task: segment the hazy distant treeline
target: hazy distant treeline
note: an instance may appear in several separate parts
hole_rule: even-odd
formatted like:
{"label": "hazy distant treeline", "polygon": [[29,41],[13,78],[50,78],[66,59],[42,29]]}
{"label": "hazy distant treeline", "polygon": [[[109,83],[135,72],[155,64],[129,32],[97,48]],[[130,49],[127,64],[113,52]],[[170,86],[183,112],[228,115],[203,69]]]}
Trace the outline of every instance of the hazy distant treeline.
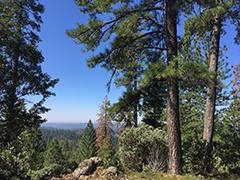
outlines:
{"label": "hazy distant treeline", "polygon": [[81,134],[83,131],[82,129],[72,130],[61,129],[51,128],[41,128],[42,136],[44,141],[47,143],[52,140],[55,139],[60,141],[65,140],[67,140],[75,142],[80,138]]}

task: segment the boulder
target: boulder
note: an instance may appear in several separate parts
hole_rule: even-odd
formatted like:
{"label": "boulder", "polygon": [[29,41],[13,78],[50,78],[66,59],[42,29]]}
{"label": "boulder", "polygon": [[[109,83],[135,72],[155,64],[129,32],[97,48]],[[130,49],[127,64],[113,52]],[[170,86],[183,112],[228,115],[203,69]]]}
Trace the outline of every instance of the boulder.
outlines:
{"label": "boulder", "polygon": [[118,175],[118,171],[116,167],[110,167],[104,170],[103,171],[101,175],[101,176],[105,176],[109,177],[109,176],[113,177]]}
{"label": "boulder", "polygon": [[78,168],[73,172],[68,174],[57,176],[59,177],[54,177],[50,180],[96,180],[128,180],[128,178],[124,175],[120,173],[119,172],[117,168],[112,166],[112,167],[105,168],[102,166],[102,162],[99,157],[94,157],[89,159],[88,159],[79,164]]}
{"label": "boulder", "polygon": [[102,162],[100,159],[101,158],[96,157],[92,157],[92,158],[84,160],[83,162],[79,164],[78,168],[72,173],[73,177],[78,178],[82,175],[86,176],[92,174]]}

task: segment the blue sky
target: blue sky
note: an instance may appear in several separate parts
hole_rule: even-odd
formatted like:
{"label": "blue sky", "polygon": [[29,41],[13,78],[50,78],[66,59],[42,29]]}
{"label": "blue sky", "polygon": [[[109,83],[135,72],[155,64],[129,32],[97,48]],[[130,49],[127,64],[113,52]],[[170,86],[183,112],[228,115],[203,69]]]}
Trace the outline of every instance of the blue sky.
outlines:
{"label": "blue sky", "polygon": [[[86,64],[85,60],[93,54],[91,53],[83,53],[80,46],[74,43],[66,34],[66,30],[69,29],[74,28],[77,22],[83,23],[87,22],[87,18],[80,14],[73,0],[63,0],[59,1],[55,0],[41,0],[41,2],[45,7],[45,12],[43,15],[43,23],[40,35],[42,41],[40,44],[40,48],[45,58],[45,61],[43,65],[43,70],[48,73],[54,78],[59,78],[60,80],[56,87],[53,90],[57,95],[48,99],[46,105],[51,108],[51,111],[43,116],[50,122],[85,122],[90,119],[95,120],[100,105],[102,101],[107,93],[106,88],[106,83],[110,76],[106,71],[100,68],[89,69]],[[109,95],[112,102],[116,101],[121,93],[120,89],[111,88],[111,91]]]}
{"label": "blue sky", "polygon": [[[57,95],[48,99],[46,105],[51,108],[51,111],[43,116],[50,122],[85,122],[91,119],[94,121],[100,105],[104,97],[107,93],[106,88],[106,84],[110,77],[110,74],[100,68],[89,69],[86,64],[86,59],[92,56],[93,52],[85,53],[81,51],[81,47],[73,42],[66,34],[66,30],[74,28],[77,22],[86,24],[87,20],[86,16],[82,15],[75,4],[73,0],[63,0],[59,1],[55,0],[39,0],[45,7],[45,12],[43,15],[43,23],[40,35],[42,41],[39,46],[45,58],[45,62],[43,64],[43,70],[49,74],[54,78],[58,78],[61,80],[53,90]],[[233,27],[228,27],[226,31],[230,32],[222,40],[222,44],[226,44],[230,50],[226,53],[229,58],[230,64],[240,63],[240,46],[234,45],[233,37],[235,33]],[[122,90],[112,87],[109,96],[111,102],[115,102],[121,94]]]}

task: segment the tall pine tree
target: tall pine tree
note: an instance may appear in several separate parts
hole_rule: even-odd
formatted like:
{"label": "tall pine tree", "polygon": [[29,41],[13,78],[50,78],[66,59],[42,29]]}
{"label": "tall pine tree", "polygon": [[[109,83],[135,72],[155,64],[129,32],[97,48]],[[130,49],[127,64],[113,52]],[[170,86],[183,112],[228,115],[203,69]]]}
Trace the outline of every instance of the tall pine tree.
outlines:
{"label": "tall pine tree", "polygon": [[[81,1],[75,0],[81,12],[89,15],[89,20],[87,24],[79,24],[75,29],[68,31],[68,35],[74,39],[78,43],[84,44],[87,50],[95,50],[99,45],[104,43],[109,45],[104,51],[89,59],[87,64],[91,67],[94,67],[99,64],[106,69],[114,74],[122,72],[122,68],[118,66],[124,64],[131,68],[130,53],[132,51],[141,58],[134,59],[146,70],[152,60],[162,63],[162,56],[166,55],[166,50],[168,55],[169,69],[171,69],[175,72],[177,67],[175,61],[177,54],[177,32],[176,30],[178,14],[178,4],[174,1],[146,1],[102,1]],[[178,105],[178,80],[168,72],[168,115],[168,124],[169,146],[170,150],[169,157],[169,172],[174,173],[181,173],[181,147]],[[102,18],[104,14],[106,14],[106,18]],[[127,114],[130,115],[128,110]],[[135,113],[134,117],[137,117]]]}
{"label": "tall pine tree", "polygon": [[[169,162],[168,167],[168,171],[173,174],[178,174],[182,172],[182,164],[181,135],[180,131],[179,112],[179,93],[178,80],[174,75],[170,75],[167,79],[168,89],[167,112],[167,118],[168,140],[169,154],[168,159]],[[178,15],[177,2],[174,0],[166,0],[166,24],[167,46],[167,55],[168,65],[172,66],[174,73],[177,69],[177,61],[176,61],[178,49],[177,36],[177,19]]]}
{"label": "tall pine tree", "polygon": [[[41,65],[44,59],[41,53],[38,49],[38,44],[40,39],[37,33],[40,31],[40,26],[42,22],[41,15],[44,9],[38,0],[4,0],[0,2],[0,29],[1,33],[0,44],[0,78],[1,76],[0,85],[0,134],[1,132],[0,144],[4,146],[16,139],[16,138],[24,129],[33,127],[38,128],[40,124],[44,121],[39,114],[44,113],[49,110],[43,106],[44,101],[53,94],[53,93],[48,90],[57,83],[57,80],[51,80],[48,74],[42,72]],[[35,95],[42,98],[37,103],[28,103],[27,97]],[[29,106],[26,108],[27,102]]]}
{"label": "tall pine tree", "polygon": [[210,46],[208,56],[208,67],[209,75],[207,92],[206,99],[204,121],[203,140],[205,141],[204,156],[203,160],[204,164],[205,173],[209,173],[211,171],[212,167],[211,161],[212,157],[214,124],[216,113],[216,104],[218,92],[218,71],[219,63],[220,41],[221,37],[224,33],[224,24],[228,19],[236,25],[237,35],[234,40],[239,44],[239,25],[238,20],[240,15],[239,10],[240,5],[238,1],[231,1],[233,0],[225,1],[211,0],[206,2],[202,1],[197,1],[197,4],[202,8],[200,12],[197,16],[192,16],[187,24],[190,32],[196,35],[203,37],[210,34],[210,38],[209,42]]}
{"label": "tall pine tree", "polygon": [[233,94],[235,98],[240,100],[240,64],[237,64],[236,66],[235,64],[234,73],[233,86],[234,90]]}

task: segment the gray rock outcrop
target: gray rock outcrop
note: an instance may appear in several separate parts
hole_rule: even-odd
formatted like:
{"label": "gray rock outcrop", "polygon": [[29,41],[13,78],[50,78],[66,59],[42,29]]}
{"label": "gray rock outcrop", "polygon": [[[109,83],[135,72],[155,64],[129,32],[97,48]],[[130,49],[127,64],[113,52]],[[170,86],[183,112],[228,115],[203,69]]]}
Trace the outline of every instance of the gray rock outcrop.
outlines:
{"label": "gray rock outcrop", "polygon": [[86,176],[92,174],[97,168],[97,167],[101,165],[102,161],[101,162],[100,158],[96,157],[92,157],[92,158],[84,160],[84,161],[80,163],[78,167],[72,174],[75,178],[77,178],[81,176],[82,175]]}

